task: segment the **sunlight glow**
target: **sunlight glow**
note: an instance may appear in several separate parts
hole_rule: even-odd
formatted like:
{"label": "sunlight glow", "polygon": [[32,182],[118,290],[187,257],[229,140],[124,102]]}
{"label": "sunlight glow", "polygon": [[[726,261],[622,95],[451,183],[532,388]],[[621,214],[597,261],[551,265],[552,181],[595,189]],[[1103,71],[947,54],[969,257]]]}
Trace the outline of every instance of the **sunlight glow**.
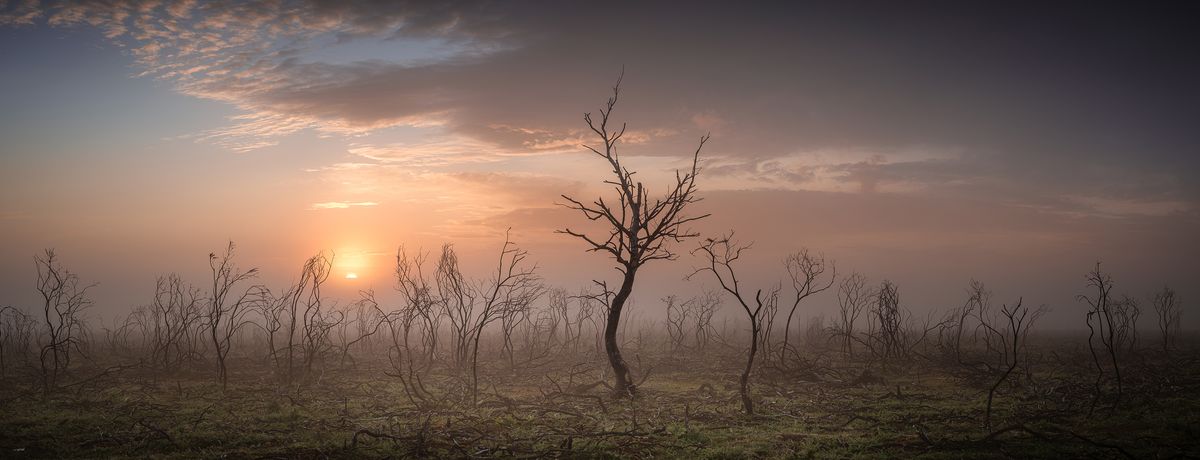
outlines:
{"label": "sunlight glow", "polygon": [[353,272],[350,272],[345,275],[345,279],[353,280],[358,278],[358,276],[357,274]]}

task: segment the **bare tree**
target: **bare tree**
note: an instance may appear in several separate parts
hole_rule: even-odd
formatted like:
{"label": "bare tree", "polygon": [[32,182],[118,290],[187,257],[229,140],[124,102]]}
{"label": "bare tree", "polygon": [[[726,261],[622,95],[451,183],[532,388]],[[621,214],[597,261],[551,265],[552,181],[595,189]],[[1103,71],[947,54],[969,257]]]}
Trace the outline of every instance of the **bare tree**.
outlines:
{"label": "bare tree", "polygon": [[876,293],[875,302],[870,316],[872,327],[871,341],[875,344],[872,348],[878,358],[882,358],[886,362],[891,359],[899,359],[907,357],[908,346],[904,332],[904,325],[906,318],[905,311],[900,308],[898,288],[894,283],[885,279]]}
{"label": "bare tree", "polygon": [[968,320],[973,316],[979,316],[983,312],[989,309],[992,292],[988,290],[982,282],[972,279],[967,290],[968,298],[962,306],[952,312],[954,314],[955,336],[952,343],[952,347],[955,359],[960,364],[964,364],[962,353],[962,337]]}
{"label": "bare tree", "polygon": [[206,313],[207,325],[216,357],[219,380],[223,389],[227,387],[228,374],[226,360],[231,348],[231,339],[243,324],[243,317],[250,307],[250,289],[236,299],[230,299],[231,290],[238,284],[257,275],[257,267],[246,271],[240,271],[233,263],[235,244],[230,240],[223,255],[219,256],[215,253],[209,253],[209,262],[212,278],[212,286],[209,296],[209,305]]}
{"label": "bare tree", "polygon": [[1180,334],[1181,326],[1182,305],[1174,289],[1164,285],[1162,290],[1154,295],[1152,303],[1158,319],[1158,325],[1161,335],[1162,345],[1164,353],[1169,353],[1174,346]]}
{"label": "bare tree", "polygon": [[676,173],[675,183],[660,198],[651,198],[646,186],[634,179],[634,173],[622,165],[617,146],[626,129],[625,123],[618,128],[610,124],[612,112],[618,100],[621,79],[613,86],[613,95],[600,110],[600,121],[596,123],[590,113],[584,114],[584,120],[595,134],[600,137],[603,147],[584,146],[606,161],[613,177],[604,183],[611,185],[616,194],[615,201],[599,198],[588,204],[564,195],[568,208],[581,212],[589,221],[598,222],[609,229],[603,236],[596,236],[567,228],[559,232],[584,240],[589,246],[588,252],[605,252],[617,261],[617,269],[622,275],[622,282],[609,303],[605,332],[605,350],[615,378],[614,393],[619,397],[635,394],[636,388],[630,379],[628,366],[621,354],[617,340],[623,310],[632,292],[636,274],[643,265],[654,260],[671,260],[677,258],[667,244],[698,236],[684,226],[708,215],[688,216],[685,212],[690,204],[697,202],[695,179],[698,172],[699,154],[709,136],[704,136],[693,154],[690,170]]}
{"label": "bare tree", "polygon": [[422,374],[426,367],[418,364],[417,359],[418,354],[413,348],[410,340],[412,329],[417,326],[420,316],[417,304],[406,302],[397,309],[387,312],[380,307],[373,291],[360,291],[360,302],[376,310],[380,315],[381,320],[388,328],[390,343],[387,352],[388,361],[392,368],[391,372],[384,371],[385,375],[399,379],[410,402],[419,407],[432,396],[424,386]]}
{"label": "bare tree", "polygon": [[714,329],[712,324],[712,320],[715,314],[720,307],[721,303],[721,296],[718,291],[710,290],[706,290],[700,297],[696,298],[694,312],[692,316],[694,323],[693,331],[695,338],[695,346],[697,350],[702,350],[706,349],[714,334]]}
{"label": "bare tree", "polygon": [[853,343],[855,339],[855,327],[860,317],[867,309],[874,294],[868,286],[866,277],[860,273],[854,272],[842,280],[837,291],[837,298],[839,309],[839,315],[833,327],[834,336],[839,338],[844,352],[853,357]]}
{"label": "bare tree", "polygon": [[[352,305],[349,310],[353,315],[345,314],[348,320],[342,323],[341,334],[342,351],[339,365],[344,365],[346,360],[350,359],[353,364],[357,362],[349,351],[358,343],[363,343],[363,348],[367,348],[367,352],[371,351],[371,338],[375,336],[384,324],[381,313],[370,303],[363,300],[374,297],[373,291],[366,291],[360,291],[360,300]],[[350,339],[346,330],[351,323],[353,325],[354,339]]]}
{"label": "bare tree", "polygon": [[[550,336],[557,341],[559,345],[564,347],[570,340],[573,335],[572,330],[573,324],[570,313],[570,297],[566,290],[559,288],[549,290],[548,297],[547,308],[554,320],[556,326],[554,333]],[[561,323],[561,334],[558,333],[558,327]]]}
{"label": "bare tree", "polygon": [[33,317],[14,307],[6,306],[0,308],[0,377],[7,375],[8,368],[17,360],[27,363],[31,355],[31,343],[37,328],[37,320]]}
{"label": "bare tree", "polygon": [[591,322],[594,329],[595,321],[594,315],[595,313],[594,303],[586,297],[586,293],[581,291],[581,295],[569,296],[567,300],[573,300],[575,305],[575,312],[573,321],[567,316],[567,328],[568,332],[572,330],[575,332],[568,334],[567,339],[569,350],[572,354],[578,353],[580,344],[582,340],[585,323]]}
{"label": "bare tree", "polygon": [[457,255],[451,244],[444,244],[436,272],[436,283],[440,304],[450,322],[451,335],[453,346],[453,361],[456,367],[461,368],[466,365],[469,358],[470,350],[471,327],[478,301],[478,294],[469,283],[460,268]]}
{"label": "bare tree", "polygon": [[666,326],[670,343],[671,350],[676,351],[681,350],[686,331],[688,320],[692,313],[692,306],[695,299],[679,302],[677,296],[670,295],[662,299],[666,306]]}
{"label": "bare tree", "polygon": [[709,238],[692,253],[702,253],[708,265],[697,269],[690,277],[703,272],[711,273],[724,291],[732,295],[743,309],[749,321],[751,334],[747,362],[739,380],[741,397],[743,408],[747,415],[753,415],[754,411],[753,401],[750,394],[749,379],[759,345],[759,336],[764,308],[767,305],[778,300],[779,287],[775,288],[764,297],[762,289],[757,290],[754,299],[754,308],[747,302],[741,290],[741,285],[732,265],[741,257],[743,251],[749,249],[750,245],[739,245],[732,241],[732,232],[718,240]]}
{"label": "bare tree", "polygon": [[604,295],[598,295],[590,293],[586,289],[582,289],[576,297],[579,310],[579,316],[578,320],[581,325],[586,321],[590,325],[590,329],[593,339],[593,349],[597,356],[603,353],[603,335],[604,328],[600,326],[601,317],[607,310],[607,304]]}
{"label": "bare tree", "polygon": [[265,287],[260,287],[258,294],[258,300],[255,304],[262,318],[262,324],[254,323],[262,329],[267,342],[267,361],[277,370],[283,367],[278,353],[279,349],[276,343],[276,336],[283,328],[285,319],[284,315],[288,313],[291,302],[295,295],[290,285],[288,290],[278,295],[274,294],[271,290]]}
{"label": "bare tree", "polygon": [[1124,296],[1112,303],[1113,317],[1115,325],[1114,346],[1117,350],[1132,352],[1136,350],[1138,339],[1137,322],[1141,314],[1140,302],[1135,297]]}
{"label": "bare tree", "polygon": [[991,350],[992,360],[984,362],[992,374],[999,374],[994,384],[989,388],[985,414],[985,427],[991,429],[991,415],[994,396],[1001,385],[1005,382],[1021,361],[1022,352],[1030,329],[1045,310],[1041,308],[1031,310],[1023,304],[1023,299],[1019,299],[1014,307],[1003,305],[998,318],[985,306],[977,311],[978,318],[986,336],[990,338],[989,343],[999,344]]}
{"label": "bare tree", "polygon": [[424,267],[428,254],[418,250],[416,255],[409,256],[404,246],[397,249],[395,274],[396,278],[395,289],[403,296],[407,303],[406,308],[411,309],[406,315],[410,314],[412,318],[406,318],[406,327],[405,340],[407,344],[408,332],[415,328],[419,328],[421,335],[421,343],[424,350],[423,367],[427,367],[432,364],[438,347],[438,333],[444,311],[435,292],[435,286],[426,279]]}
{"label": "bare tree", "polygon": [[[793,301],[784,328],[783,346],[780,355],[780,367],[786,367],[786,356],[789,351],[789,337],[794,315],[800,303],[809,296],[822,292],[830,288],[837,278],[836,263],[832,260],[827,260],[823,254],[813,254],[807,248],[803,248],[799,251],[788,255],[785,259],[784,264],[789,276],[793,290]],[[827,281],[822,280],[828,270],[830,272]]]}
{"label": "bare tree", "polygon": [[1086,317],[1086,323],[1090,331],[1088,339],[1089,349],[1093,358],[1093,362],[1097,369],[1097,377],[1094,384],[1094,396],[1089,411],[1090,415],[1093,411],[1102,394],[1101,384],[1103,380],[1104,370],[1096,345],[1097,333],[1100,344],[1107,355],[1113,367],[1117,388],[1116,398],[1113,405],[1114,411],[1119,404],[1123,393],[1121,374],[1117,356],[1116,329],[1114,322],[1112,295],[1113,282],[1110,276],[1102,271],[1099,261],[1093,270],[1086,276],[1088,288],[1095,289],[1096,293],[1091,296],[1084,294],[1076,296],[1077,300],[1084,302],[1090,307]]}
{"label": "bare tree", "polygon": [[[777,298],[771,298],[770,301],[766,302],[760,315],[760,322],[759,347],[763,352],[765,356],[760,362],[765,364],[770,360],[773,348],[772,343],[775,333],[775,321],[778,317],[779,305]],[[771,289],[770,292],[774,295],[781,291],[781,287],[776,285],[779,289]]]}
{"label": "bare tree", "polygon": [[344,320],[344,315],[335,308],[326,309],[321,292],[324,284],[332,272],[333,256],[326,256],[322,253],[310,258],[306,266],[309,288],[301,320],[302,333],[300,346],[303,353],[305,373],[311,375],[315,363],[334,348],[331,338],[331,331]]}
{"label": "bare tree", "polygon": [[155,295],[149,310],[153,330],[151,355],[154,360],[162,365],[164,370],[173,370],[185,360],[196,357],[195,344],[189,336],[204,315],[202,310],[204,301],[200,290],[187,284],[176,273],[163,277],[159,277],[156,284]]}
{"label": "bare tree", "polygon": [[297,356],[304,360],[304,368],[310,371],[316,350],[323,348],[323,341],[327,336],[329,326],[322,313],[322,305],[321,288],[328,278],[332,267],[332,259],[321,253],[308,258],[303,265],[299,280],[284,291],[285,295],[277,300],[279,307],[275,313],[280,329],[286,329],[286,381],[290,383],[295,380],[297,367]]}
{"label": "bare tree", "polygon": [[41,347],[40,358],[43,392],[48,395],[57,385],[57,379],[70,365],[73,350],[80,352],[82,336],[85,332],[83,323],[82,312],[93,304],[86,292],[94,285],[80,286],[79,278],[61,265],[53,249],[47,249],[42,256],[35,257],[38,274],[36,287],[43,300],[43,314],[45,338]]}
{"label": "bare tree", "polygon": [[[522,306],[515,306],[500,312],[500,323],[502,338],[502,351],[508,356],[510,368],[516,368],[516,345],[514,341],[514,337],[517,328],[528,323],[533,309],[528,305]],[[551,299],[551,305],[555,302],[554,298],[556,291],[552,290],[550,295]]]}
{"label": "bare tree", "polygon": [[503,315],[504,311],[518,311],[527,309],[532,302],[542,294],[543,288],[536,273],[536,265],[527,264],[527,252],[516,247],[507,234],[501,250],[495,273],[492,278],[478,288],[482,307],[476,316],[468,318],[470,326],[468,332],[472,347],[470,356],[472,404],[478,404],[478,359],[480,342],[484,329],[491,323]]}

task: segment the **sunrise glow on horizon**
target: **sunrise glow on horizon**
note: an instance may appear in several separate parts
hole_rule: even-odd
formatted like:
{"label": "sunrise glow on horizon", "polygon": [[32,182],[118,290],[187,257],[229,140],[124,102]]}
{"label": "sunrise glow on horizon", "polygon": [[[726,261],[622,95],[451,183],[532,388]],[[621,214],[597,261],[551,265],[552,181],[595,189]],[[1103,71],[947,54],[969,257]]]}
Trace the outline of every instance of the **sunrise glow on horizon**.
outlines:
{"label": "sunrise glow on horizon", "polygon": [[872,0],[735,1],[419,0],[0,0],[0,458],[580,458],[682,459],[749,458],[1200,458],[1200,69],[1200,1],[1160,2]]}

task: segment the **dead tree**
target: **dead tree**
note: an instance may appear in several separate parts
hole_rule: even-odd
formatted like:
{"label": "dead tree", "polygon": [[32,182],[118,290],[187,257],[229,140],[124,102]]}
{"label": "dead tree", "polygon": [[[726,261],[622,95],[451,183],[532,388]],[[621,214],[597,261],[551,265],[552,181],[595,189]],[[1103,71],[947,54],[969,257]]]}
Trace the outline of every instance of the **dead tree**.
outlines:
{"label": "dead tree", "polygon": [[444,311],[435,292],[435,286],[428,281],[425,274],[425,264],[428,254],[418,250],[416,255],[409,256],[405,248],[401,246],[397,250],[395,271],[396,279],[395,289],[402,295],[407,302],[405,308],[412,309],[405,314],[411,314],[412,318],[407,322],[405,339],[407,344],[409,330],[416,328],[420,330],[423,353],[423,367],[429,367],[434,361],[438,344],[438,333]]}
{"label": "dead tree", "polygon": [[595,320],[594,316],[595,312],[594,303],[582,295],[572,296],[568,297],[568,300],[574,300],[574,304],[576,305],[573,326],[571,326],[572,321],[568,321],[568,330],[574,329],[573,334],[568,334],[569,351],[573,354],[577,354],[583,337],[584,325],[589,322],[593,324],[594,330]]}
{"label": "dead tree", "polygon": [[453,361],[455,366],[460,369],[467,365],[470,352],[471,322],[474,316],[478,300],[478,294],[469,283],[460,268],[457,255],[451,244],[444,244],[436,272],[436,285],[440,303],[450,323],[450,329],[453,348]]}
{"label": "dead tree", "polygon": [[762,289],[757,290],[754,299],[754,308],[747,302],[741,290],[741,285],[732,265],[741,257],[743,251],[749,249],[750,245],[739,245],[732,241],[733,232],[717,240],[709,238],[693,252],[702,254],[707,265],[697,269],[688,278],[704,272],[711,273],[723,290],[732,295],[744,311],[750,324],[750,348],[748,352],[746,365],[739,380],[741,397],[743,408],[747,415],[753,415],[754,411],[753,401],[750,394],[749,381],[759,345],[759,336],[764,308],[773,299],[778,299],[779,287],[775,288],[764,297]]}
{"label": "dead tree", "polygon": [[1031,310],[1023,304],[1023,299],[1019,299],[1014,307],[1002,306],[999,317],[995,317],[986,307],[978,310],[978,318],[986,336],[990,338],[989,343],[999,344],[990,353],[993,359],[985,363],[992,374],[999,374],[995,382],[989,389],[985,413],[985,428],[991,429],[991,415],[994,396],[999,388],[1019,365],[1028,334],[1033,324],[1045,310],[1041,308]]}
{"label": "dead tree", "polygon": [[714,332],[712,321],[715,314],[720,307],[721,303],[720,293],[713,290],[706,290],[700,297],[696,298],[694,312],[692,316],[694,323],[693,330],[695,341],[695,347],[698,351],[706,349],[713,336]]}
{"label": "dead tree", "polygon": [[682,348],[687,326],[687,321],[692,313],[692,305],[696,299],[690,299],[680,303],[675,295],[669,295],[661,300],[666,304],[666,325],[671,351],[678,351]]}
{"label": "dead tree", "polygon": [[[603,298],[590,293],[585,289],[581,289],[580,293],[576,297],[579,310],[578,322],[582,325],[586,321],[590,326],[593,346],[592,347],[597,356],[603,353],[603,329],[600,324],[603,315],[607,308],[607,304]],[[582,326],[580,332],[580,341],[582,341]]]}
{"label": "dead tree", "polygon": [[840,339],[843,350],[848,356],[853,357],[853,344],[856,339],[855,332],[855,327],[860,317],[867,309],[874,294],[868,286],[866,277],[860,273],[854,272],[842,280],[837,291],[837,298],[839,310],[839,315],[833,327],[834,336]]}
{"label": "dead tree", "polygon": [[[351,309],[353,316],[351,320],[344,322],[341,331],[341,347],[342,351],[339,365],[345,365],[346,360],[350,359],[353,363],[357,363],[350,351],[356,344],[363,342],[367,352],[371,351],[371,338],[375,336],[384,324],[378,311],[369,302],[365,302],[361,299],[367,298],[366,292],[370,293],[369,297],[373,298],[373,291],[360,291],[360,301],[354,303]],[[348,339],[346,330],[349,324],[354,324],[354,339]]]}
{"label": "dead tree", "polygon": [[1138,339],[1137,321],[1142,313],[1138,299],[1128,296],[1124,296],[1112,303],[1113,315],[1115,325],[1114,346],[1120,352],[1132,352],[1136,350]]}
{"label": "dead tree", "polygon": [[870,348],[884,363],[894,359],[903,359],[907,357],[908,348],[905,337],[904,324],[906,320],[905,313],[900,307],[899,302],[898,287],[889,280],[884,280],[876,293],[875,300],[871,313],[872,327],[871,341],[874,345]]}
{"label": "dead tree", "polygon": [[47,395],[57,386],[57,378],[69,368],[74,350],[81,353],[82,338],[85,333],[82,312],[93,304],[86,292],[94,285],[81,286],[77,275],[73,274],[61,265],[53,249],[47,249],[42,256],[35,256],[35,262],[38,274],[36,287],[42,299],[43,317],[45,328],[39,358],[43,391]]}
{"label": "dead tree", "polygon": [[231,349],[231,340],[239,328],[244,325],[243,317],[250,307],[249,299],[250,289],[235,299],[230,298],[231,292],[237,284],[252,278],[257,275],[257,267],[241,272],[233,263],[235,244],[230,241],[222,257],[213,252],[209,254],[212,286],[209,295],[209,305],[206,313],[207,329],[211,338],[215,353],[219,380],[223,389],[227,387],[228,373],[226,363],[226,359]]}
{"label": "dead tree", "polygon": [[414,304],[404,304],[399,309],[384,313],[375,300],[373,292],[367,291],[370,295],[363,300],[369,300],[370,304],[379,311],[383,320],[388,326],[391,342],[388,352],[388,359],[393,371],[390,373],[385,371],[385,375],[398,378],[401,382],[406,394],[411,402],[416,405],[427,400],[432,395],[424,386],[422,376],[428,365],[419,365],[417,359],[418,354],[411,345],[411,332],[419,318],[419,314]]}
{"label": "dead tree", "polygon": [[480,341],[486,327],[495,320],[503,316],[505,311],[518,311],[526,309],[542,294],[543,288],[536,272],[536,264],[531,265],[526,261],[528,253],[515,245],[507,234],[501,250],[496,270],[492,278],[481,284],[476,290],[479,295],[481,307],[477,315],[468,318],[468,331],[471,349],[470,363],[471,369],[471,396],[473,405],[478,404],[478,360]]}
{"label": "dead tree", "polygon": [[[770,289],[772,296],[767,298],[764,304],[763,310],[760,314],[760,321],[759,348],[763,351],[765,356],[760,362],[765,364],[771,357],[773,348],[772,345],[772,340],[775,330],[775,321],[778,316],[779,306],[777,295],[782,289]],[[782,286],[776,286],[778,288]]]}
{"label": "dead tree", "polygon": [[37,320],[31,316],[14,307],[7,306],[0,308],[0,378],[6,377],[8,368],[17,361],[27,364],[31,354],[31,343],[37,328]]}
{"label": "dead tree", "polygon": [[1164,285],[1162,290],[1155,294],[1152,301],[1157,316],[1163,351],[1168,354],[1174,346],[1180,334],[1181,326],[1182,305],[1174,289]]}
{"label": "dead tree", "polygon": [[[1094,397],[1089,409],[1089,415],[1093,413],[1096,405],[1102,394],[1102,383],[1104,375],[1104,367],[1101,362],[1100,354],[1105,353],[1113,368],[1117,389],[1116,398],[1113,405],[1114,410],[1119,406],[1123,391],[1115,337],[1116,329],[1111,296],[1112,296],[1113,281],[1109,275],[1101,271],[1100,263],[1097,263],[1095,269],[1086,276],[1088,288],[1095,289],[1095,295],[1080,294],[1076,298],[1090,306],[1086,316],[1086,323],[1089,329],[1088,345],[1097,371],[1097,377],[1094,383]],[[1099,343],[1103,350],[1097,350],[1097,334]]]}
{"label": "dead tree", "polygon": [[323,286],[332,272],[333,256],[326,256],[322,253],[310,258],[306,266],[306,270],[309,281],[308,285],[309,289],[301,319],[302,335],[300,344],[304,361],[304,369],[306,374],[311,375],[315,362],[334,348],[330,338],[332,330],[344,320],[344,315],[336,309],[326,309],[321,292]]}
{"label": "dead tree", "polygon": [[[800,303],[809,296],[822,292],[830,288],[837,278],[836,263],[832,260],[827,260],[823,254],[812,254],[806,247],[789,255],[785,258],[784,264],[789,276],[793,291],[793,301],[785,323],[782,349],[780,353],[780,366],[786,369],[786,356],[789,351],[789,337],[794,315]],[[825,276],[826,270],[830,272],[827,282],[821,279]]]}
{"label": "dead tree", "polygon": [[584,115],[584,120],[603,143],[603,147],[584,146],[604,160],[612,175],[605,183],[612,186],[616,196],[615,200],[601,197],[589,204],[564,195],[568,208],[581,212],[589,221],[598,222],[608,230],[599,236],[567,228],[559,232],[584,240],[589,245],[588,251],[606,253],[617,261],[617,269],[622,275],[621,285],[611,298],[604,332],[605,350],[615,378],[614,394],[620,397],[637,393],[631,380],[628,366],[621,354],[617,340],[623,310],[632,292],[637,271],[645,264],[654,260],[671,260],[677,258],[668,245],[697,235],[684,226],[708,215],[688,216],[685,212],[690,204],[697,202],[695,179],[698,172],[698,156],[709,136],[702,137],[693,155],[690,170],[676,172],[675,182],[662,197],[652,199],[646,186],[634,179],[634,173],[622,164],[616,148],[626,129],[625,123],[618,128],[609,122],[619,96],[620,82],[619,78],[596,123],[590,113]]}
{"label": "dead tree", "polygon": [[500,321],[502,340],[502,352],[507,355],[510,368],[514,369],[517,367],[516,358],[516,345],[514,341],[514,337],[517,328],[528,323],[531,315],[531,309],[527,304],[526,306],[510,308],[501,312],[499,321]]}
{"label": "dead tree", "polygon": [[418,353],[413,349],[410,338],[413,328],[418,326],[420,319],[417,304],[407,302],[395,310],[385,311],[380,307],[373,291],[360,291],[360,302],[378,312],[382,323],[387,325],[390,341],[387,353],[388,360],[391,367],[391,372],[385,371],[385,375],[399,379],[409,401],[416,406],[420,406],[432,396],[423,383],[423,373],[426,367],[418,364],[416,357]]}
{"label": "dead tree", "polygon": [[155,296],[149,309],[152,331],[151,356],[155,363],[160,363],[166,371],[174,370],[186,360],[196,358],[195,343],[188,337],[205,315],[202,310],[204,301],[200,290],[187,284],[176,273],[164,277],[159,277],[156,283]]}
{"label": "dead tree", "polygon": [[962,341],[967,322],[970,318],[979,316],[983,312],[989,309],[992,292],[988,290],[982,282],[972,279],[967,290],[968,298],[961,307],[952,311],[955,327],[953,341],[950,345],[956,362],[961,365],[965,365],[962,352]]}
{"label": "dead tree", "polygon": [[322,307],[321,288],[330,275],[332,260],[322,252],[306,260],[303,266],[299,280],[285,291],[286,295],[278,301],[283,306],[277,310],[280,329],[286,329],[285,379],[289,383],[295,381],[297,367],[297,357],[303,359],[304,369],[310,370],[315,349],[328,331],[321,315]]}
{"label": "dead tree", "polygon": [[278,295],[274,294],[269,288],[259,286],[258,295],[258,300],[255,304],[262,318],[262,324],[253,323],[262,329],[267,342],[267,354],[266,359],[277,371],[283,366],[278,352],[277,335],[283,328],[286,320],[285,316],[294,297],[294,293],[290,285],[286,291]]}
{"label": "dead tree", "polygon": [[[569,311],[569,296],[566,291],[561,289],[553,289],[548,293],[546,307],[554,325],[548,338],[561,346],[566,344],[571,335],[571,321]],[[560,324],[562,333],[558,333]]]}

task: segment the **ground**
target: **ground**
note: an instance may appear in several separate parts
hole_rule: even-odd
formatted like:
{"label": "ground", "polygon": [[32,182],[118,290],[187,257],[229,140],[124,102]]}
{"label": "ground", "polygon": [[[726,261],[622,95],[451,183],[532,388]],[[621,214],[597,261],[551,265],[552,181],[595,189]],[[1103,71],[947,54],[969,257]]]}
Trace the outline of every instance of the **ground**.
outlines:
{"label": "ground", "polygon": [[835,359],[830,353],[784,370],[768,362],[752,378],[756,415],[743,414],[736,386],[740,354],[727,350],[702,353],[684,351],[638,360],[637,372],[646,377],[636,398],[613,399],[605,386],[602,361],[589,358],[540,361],[515,372],[500,359],[485,364],[478,405],[471,405],[467,387],[448,369],[435,370],[426,383],[437,398],[415,405],[381,362],[326,367],[286,386],[259,361],[236,361],[228,389],[223,389],[204,365],[168,373],[142,366],[97,369],[47,396],[24,382],[10,370],[0,400],[0,458],[326,458],[465,457],[668,458],[930,458],[1200,457],[1200,362],[1195,357],[1148,352],[1127,361],[1121,401],[1114,410],[1115,390],[1111,382],[1089,417],[1094,386],[1086,355],[1043,352],[1037,364],[1000,388],[989,428],[983,421],[989,383],[952,365],[919,359],[887,365]]}

